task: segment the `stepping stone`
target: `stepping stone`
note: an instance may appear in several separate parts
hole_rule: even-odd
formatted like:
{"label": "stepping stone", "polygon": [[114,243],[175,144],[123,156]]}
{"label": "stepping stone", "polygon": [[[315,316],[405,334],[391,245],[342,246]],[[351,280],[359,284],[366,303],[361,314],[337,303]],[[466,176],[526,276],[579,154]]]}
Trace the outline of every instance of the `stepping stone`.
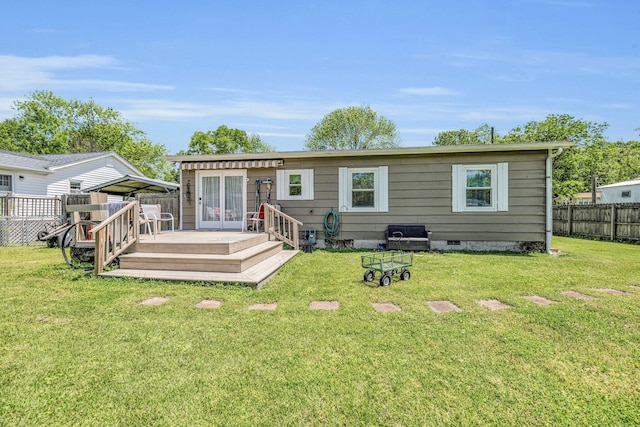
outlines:
{"label": "stepping stone", "polygon": [[457,306],[449,301],[427,301],[427,303],[432,310],[437,313],[441,313],[453,311],[459,312],[463,310]]}
{"label": "stepping stone", "polygon": [[600,288],[598,289],[594,289],[597,291],[610,294],[613,295],[629,295],[629,293],[627,292],[622,291],[614,289],[606,288]]}
{"label": "stepping stone", "polygon": [[560,293],[562,295],[579,299],[586,300],[592,300],[596,299],[596,298],[590,295],[584,294],[578,292],[572,291],[565,291]]}
{"label": "stepping stone", "polygon": [[152,306],[158,306],[163,304],[168,301],[169,298],[163,297],[153,297],[143,301],[140,303],[141,305]]}
{"label": "stepping stone", "polygon": [[338,310],[339,308],[339,302],[337,301],[314,301],[310,303],[309,309],[312,310]]}
{"label": "stepping stone", "polygon": [[213,300],[204,300],[195,305],[196,308],[215,309],[217,309],[221,307],[222,303],[221,301]]}
{"label": "stepping stone", "polygon": [[483,306],[488,308],[493,311],[512,308],[512,306],[504,303],[498,300],[492,299],[494,300],[479,300],[478,303]]}
{"label": "stepping stone", "polygon": [[529,301],[539,305],[548,305],[557,303],[557,301],[550,300],[546,298],[539,296],[533,295],[535,296],[523,296],[523,298],[528,300]]}
{"label": "stepping stone", "polygon": [[402,311],[400,307],[394,304],[390,303],[372,303],[372,305],[376,311],[381,312],[395,312]]}
{"label": "stepping stone", "polygon": [[248,310],[258,310],[269,311],[273,311],[277,309],[277,303],[257,303],[259,304],[254,304],[248,307]]}

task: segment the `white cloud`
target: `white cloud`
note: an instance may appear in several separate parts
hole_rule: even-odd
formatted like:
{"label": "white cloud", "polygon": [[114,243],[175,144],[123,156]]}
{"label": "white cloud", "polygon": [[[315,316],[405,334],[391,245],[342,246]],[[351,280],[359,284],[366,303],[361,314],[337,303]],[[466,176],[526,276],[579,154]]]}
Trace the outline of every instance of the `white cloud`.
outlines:
{"label": "white cloud", "polygon": [[106,91],[128,91],[171,90],[173,86],[129,82],[117,80],[101,79],[86,79],[60,78],[58,73],[74,70],[81,70],[85,72],[90,69],[103,70],[108,69],[112,70],[117,68],[118,62],[110,56],[92,55],[35,57],[23,57],[8,55],[0,55],[0,91],[11,92],[21,92],[46,88],[51,90],[59,88],[85,89],[87,88]]}
{"label": "white cloud", "polygon": [[174,120],[178,121],[186,119],[211,117],[217,120],[238,117],[243,119],[250,118],[281,120],[320,120],[330,109],[320,103],[308,102],[249,101],[228,100],[218,103],[191,103],[159,99],[119,100],[125,107],[120,110],[127,118],[134,120],[148,119],[167,120]]}
{"label": "white cloud", "polygon": [[446,88],[435,86],[436,87],[403,88],[399,89],[400,92],[413,95],[428,96],[455,96],[460,94],[453,90]]}

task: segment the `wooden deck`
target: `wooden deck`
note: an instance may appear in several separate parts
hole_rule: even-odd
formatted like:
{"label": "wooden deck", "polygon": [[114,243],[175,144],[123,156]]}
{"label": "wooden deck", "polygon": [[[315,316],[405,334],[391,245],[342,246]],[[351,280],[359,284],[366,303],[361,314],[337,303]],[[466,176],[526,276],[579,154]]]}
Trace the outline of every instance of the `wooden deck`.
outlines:
{"label": "wooden deck", "polygon": [[100,277],[131,277],[161,280],[232,283],[243,283],[251,286],[260,287],[274,275],[280,267],[296,255],[300,251],[292,250],[283,250],[282,242],[270,241],[266,233],[206,231],[184,231],[168,232],[164,231],[156,236],[142,235],[130,253],[120,256],[120,269],[102,272]]}

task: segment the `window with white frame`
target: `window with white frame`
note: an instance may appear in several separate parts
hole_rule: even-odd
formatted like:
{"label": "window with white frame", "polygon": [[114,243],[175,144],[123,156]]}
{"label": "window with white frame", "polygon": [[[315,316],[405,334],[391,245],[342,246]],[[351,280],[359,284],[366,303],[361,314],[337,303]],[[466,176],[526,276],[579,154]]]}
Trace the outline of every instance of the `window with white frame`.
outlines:
{"label": "window with white frame", "polygon": [[0,174],[0,191],[5,192],[11,192],[13,191],[12,182],[12,175],[4,174]]}
{"label": "window with white frame", "polygon": [[388,166],[380,166],[369,168],[339,168],[339,212],[388,212]]}
{"label": "window with white frame", "polygon": [[82,181],[76,180],[70,180],[69,182],[70,194],[78,194],[82,192]]}
{"label": "window with white frame", "polygon": [[278,200],[313,200],[314,196],[314,178],[313,169],[302,169],[300,170],[277,170],[276,175],[276,192]]}
{"label": "window with white frame", "polygon": [[508,163],[499,163],[495,164],[469,165],[452,165],[452,212],[485,212],[508,211]]}

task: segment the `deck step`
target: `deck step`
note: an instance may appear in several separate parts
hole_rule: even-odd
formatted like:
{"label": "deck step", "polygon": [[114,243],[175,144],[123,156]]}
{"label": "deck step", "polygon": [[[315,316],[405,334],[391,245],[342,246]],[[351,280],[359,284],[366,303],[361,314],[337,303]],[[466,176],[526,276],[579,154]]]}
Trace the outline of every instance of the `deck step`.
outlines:
{"label": "deck step", "polygon": [[253,266],[282,251],[282,242],[274,241],[267,241],[234,252],[230,254],[204,253],[195,253],[191,245],[183,247],[187,252],[177,250],[173,252],[134,252],[120,256],[120,269],[146,270],[161,271],[166,270],[196,272],[240,273]]}
{"label": "deck step", "polygon": [[244,283],[252,286],[259,287],[268,281],[279,269],[300,251],[295,250],[283,250],[271,256],[239,273],[219,272],[184,271],[154,270],[122,268],[101,273],[100,277],[129,277],[147,279],[179,281],[188,281],[218,283]]}
{"label": "deck step", "polygon": [[224,233],[206,233],[161,233],[155,238],[144,236],[135,245],[134,252],[145,253],[181,253],[204,254],[214,254],[229,255],[268,241],[268,235],[261,233],[246,233],[229,235]]}

